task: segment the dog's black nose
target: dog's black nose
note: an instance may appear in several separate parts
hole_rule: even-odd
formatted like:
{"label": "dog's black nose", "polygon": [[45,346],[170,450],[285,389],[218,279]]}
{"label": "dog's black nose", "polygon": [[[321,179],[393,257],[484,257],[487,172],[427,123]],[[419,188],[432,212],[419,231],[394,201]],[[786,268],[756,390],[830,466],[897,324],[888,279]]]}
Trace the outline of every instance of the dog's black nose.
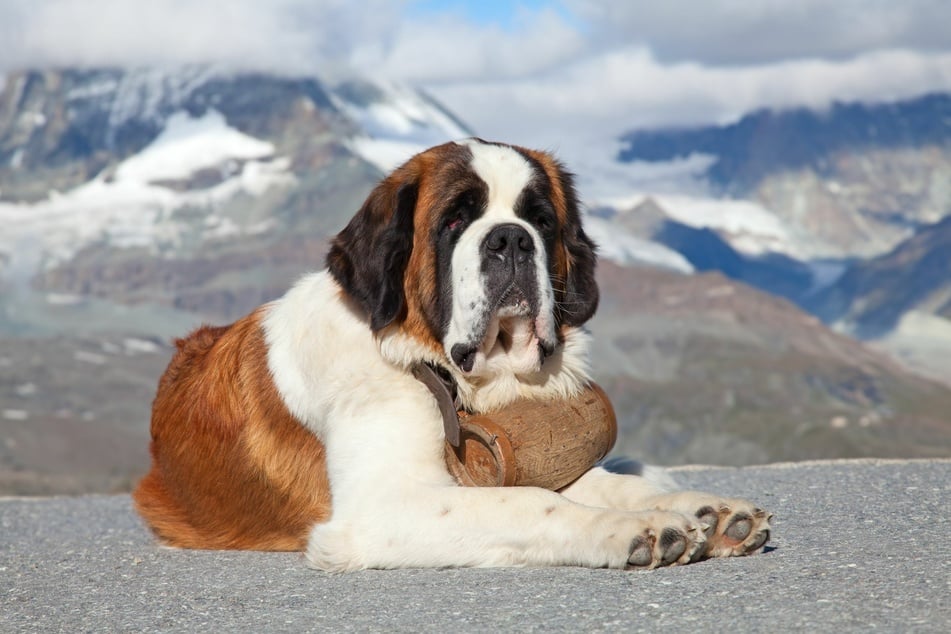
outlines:
{"label": "dog's black nose", "polygon": [[535,246],[532,238],[525,228],[516,224],[502,224],[493,228],[486,237],[483,243],[486,254],[504,260],[508,260],[520,263],[528,261],[534,252]]}

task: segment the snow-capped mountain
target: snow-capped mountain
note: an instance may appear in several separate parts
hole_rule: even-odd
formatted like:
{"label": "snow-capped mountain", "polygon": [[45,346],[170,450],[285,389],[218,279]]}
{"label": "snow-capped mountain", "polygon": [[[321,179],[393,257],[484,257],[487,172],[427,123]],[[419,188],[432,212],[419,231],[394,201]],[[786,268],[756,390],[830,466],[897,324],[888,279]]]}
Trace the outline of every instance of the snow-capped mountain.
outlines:
{"label": "snow-capped mountain", "polygon": [[473,131],[423,91],[393,82],[377,81],[372,83],[348,81],[337,86],[331,95],[332,102],[356,124],[362,132],[350,138],[346,144],[363,158],[376,166],[384,173],[388,173],[417,153],[429,147],[451,140],[473,136]]}
{"label": "snow-capped mountain", "polygon": [[[98,298],[125,304],[158,303],[160,311],[191,311],[227,319],[276,294],[298,272],[321,264],[314,246],[343,226],[382,171],[427,146],[471,133],[427,95],[403,86],[358,79],[331,85],[317,79],[231,73],[200,67],[174,70],[26,72],[6,77],[0,97],[0,224],[0,285],[18,293],[18,310],[11,312],[12,296],[0,303],[0,326],[22,330],[38,323],[22,306],[38,304],[35,290],[60,307],[83,304]],[[218,264],[225,258],[233,269],[246,271],[255,290],[222,279]]]}
{"label": "snow-capped mountain", "polygon": [[[902,102],[871,105],[837,103],[824,113],[802,109],[778,112],[766,111],[751,113],[732,125],[683,130],[645,130],[625,134],[617,158],[621,163],[664,164],[693,156],[705,156],[708,161],[701,175],[718,209],[698,209],[693,200],[672,200],[660,203],[687,224],[703,223],[724,233],[741,251],[754,252],[757,247],[802,259],[838,259],[882,255],[910,236],[917,227],[938,221],[951,211],[951,95],[936,94]],[[771,238],[774,242],[752,245],[744,234]],[[737,232],[734,214],[747,218]]]}
{"label": "snow-capped mountain", "polygon": [[[951,95],[936,94],[902,102],[870,105],[838,104],[825,111],[755,112],[730,125],[683,130],[643,130],[622,135],[614,173],[643,174],[644,179],[628,197],[604,196],[600,213],[638,237],[660,243],[680,254],[697,271],[717,270],[766,291],[791,299],[842,331],[873,341],[913,366],[944,381],[951,371],[951,322],[940,308],[947,302],[943,285],[922,283],[935,276],[919,274],[897,286],[888,280],[908,277],[898,272],[909,253],[939,272],[951,258],[943,241],[925,239],[951,212]],[[677,178],[651,179],[651,175],[677,174]],[[918,289],[912,303],[908,288]]]}

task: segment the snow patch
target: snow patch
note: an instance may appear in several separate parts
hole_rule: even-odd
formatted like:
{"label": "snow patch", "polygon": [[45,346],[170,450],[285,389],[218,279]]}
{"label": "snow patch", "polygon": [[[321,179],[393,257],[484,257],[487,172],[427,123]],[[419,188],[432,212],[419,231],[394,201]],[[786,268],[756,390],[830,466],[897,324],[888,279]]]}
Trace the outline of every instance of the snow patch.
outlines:
{"label": "snow patch", "polygon": [[951,320],[946,319],[935,315],[912,310],[903,315],[897,326],[893,329],[891,336],[900,337],[905,340],[918,339],[931,341],[940,340],[951,344]]}
{"label": "snow patch", "polygon": [[795,241],[792,231],[773,213],[755,202],[738,199],[719,199],[685,195],[633,193],[627,196],[597,201],[599,205],[612,208],[621,213],[629,212],[650,197],[664,210],[669,219],[694,228],[706,228],[722,232],[733,248],[748,255],[762,255],[770,252],[783,253],[802,260],[808,252],[807,247]]}
{"label": "snow patch", "polygon": [[206,239],[221,239],[241,234],[241,228],[233,221],[229,218],[225,218],[214,216],[207,216],[204,223],[205,227],[203,235]]}
{"label": "snow patch", "polygon": [[[12,260],[6,275],[27,279],[39,268],[50,268],[68,260],[90,243],[103,242],[119,248],[141,247],[156,251],[181,243],[193,229],[174,217],[174,211],[183,207],[213,209],[240,193],[258,197],[270,188],[294,182],[287,157],[273,158],[275,146],[228,127],[221,113],[211,110],[197,120],[182,112],[172,115],[164,131],[141,152],[122,162],[111,179],[101,176],[65,193],[51,191],[47,200],[36,203],[0,203],[0,256],[5,254]],[[197,170],[229,164],[234,171],[223,181],[207,189],[178,192],[155,182],[186,178]],[[222,237],[247,231],[228,220],[232,224],[218,227],[211,237]],[[258,222],[250,229],[256,233],[267,230],[267,222]]]}
{"label": "snow patch", "polygon": [[126,354],[132,355],[141,353],[152,354],[159,352],[160,350],[159,346],[153,342],[148,340],[137,338],[127,338],[123,340],[123,344]]}
{"label": "snow patch", "polygon": [[49,305],[58,306],[70,306],[77,305],[83,302],[83,298],[77,295],[64,293],[48,293],[46,296],[46,301]]}
{"label": "snow patch", "polygon": [[116,171],[116,180],[152,183],[164,180],[182,180],[202,169],[215,168],[230,159],[260,159],[274,155],[274,146],[270,143],[256,139],[228,126],[223,115],[215,110],[209,110],[203,117],[194,119],[184,112],[175,113],[168,119],[165,129],[154,141],[139,153],[123,162]]}
{"label": "snow patch", "polygon": [[727,234],[733,247],[742,252],[752,255],[759,255],[770,251],[785,253],[794,257],[799,256],[799,249],[792,242],[790,232],[782,221],[777,216],[760,205],[751,201],[732,199],[697,198],[689,196],[660,196],[657,201],[673,220],[697,228],[705,227],[721,230]]}
{"label": "snow patch", "polygon": [[610,221],[597,217],[587,216],[584,221],[585,232],[597,243],[599,256],[613,261],[623,266],[634,264],[646,264],[687,274],[695,272],[693,266],[679,253],[661,244],[633,236],[620,230]]}
{"label": "snow patch", "polygon": [[354,137],[348,143],[349,148],[363,159],[372,164],[385,174],[389,173],[407,161],[411,157],[427,148],[427,146],[417,142],[383,139],[375,139],[367,137]]}
{"label": "snow patch", "polygon": [[15,393],[21,397],[28,397],[32,396],[36,394],[38,390],[36,384],[30,382],[18,385],[15,389]]}
{"label": "snow patch", "polygon": [[379,94],[370,103],[359,104],[345,98],[339,92],[331,93],[331,99],[335,106],[357,125],[362,132],[348,140],[347,145],[353,152],[385,173],[390,172],[414,155],[434,145],[471,136],[471,132],[460,125],[433,102],[415,89],[408,86],[392,82],[376,81],[371,85]]}
{"label": "snow patch", "polygon": [[643,161],[621,162],[614,159],[624,144],[616,139],[595,139],[577,144],[558,154],[578,176],[577,183],[586,201],[606,202],[628,198],[639,192],[644,195],[667,194],[691,194],[703,197],[707,192],[706,172],[717,159],[714,155],[696,153],[667,161]]}
{"label": "snow patch", "polygon": [[[882,338],[869,342],[871,347],[889,354],[905,363],[910,369],[947,385],[951,385],[951,331],[951,320],[919,311],[910,311],[902,317],[897,325]],[[844,328],[844,324],[836,324],[840,329]]]}
{"label": "snow patch", "polygon": [[66,101],[79,101],[100,98],[105,96],[114,94],[117,90],[119,86],[119,80],[111,78],[106,78],[91,82],[72,88],[66,93]]}
{"label": "snow patch", "polygon": [[839,260],[814,260],[807,263],[811,272],[812,278],[812,284],[808,293],[815,293],[832,285],[839,280],[848,268],[847,262]]}
{"label": "snow patch", "polygon": [[593,138],[583,143],[573,143],[563,151],[562,157],[577,175],[577,183],[583,198],[591,208],[604,207],[623,213],[651,198],[664,210],[670,219],[694,228],[706,228],[716,231],[738,251],[754,256],[772,252],[782,253],[801,260],[812,254],[813,248],[809,241],[792,230],[772,211],[753,201],[718,197],[712,192],[706,173],[719,157],[709,154],[697,153],[667,161],[643,161],[623,162],[616,160],[618,153],[627,144],[615,138]]}

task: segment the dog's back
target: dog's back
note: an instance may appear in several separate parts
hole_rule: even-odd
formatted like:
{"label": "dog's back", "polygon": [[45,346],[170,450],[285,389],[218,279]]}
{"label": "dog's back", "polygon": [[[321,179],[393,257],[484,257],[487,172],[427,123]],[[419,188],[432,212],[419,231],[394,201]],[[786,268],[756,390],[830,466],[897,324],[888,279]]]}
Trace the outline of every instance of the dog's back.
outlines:
{"label": "dog's back", "polygon": [[259,380],[269,375],[259,311],[227,327],[202,327],[177,343],[178,348],[160,382],[152,413],[152,468],[132,495],[138,510],[159,537],[168,545],[193,548],[214,549],[303,550],[312,525],[329,517],[330,499],[322,444],[290,415],[271,383]]}

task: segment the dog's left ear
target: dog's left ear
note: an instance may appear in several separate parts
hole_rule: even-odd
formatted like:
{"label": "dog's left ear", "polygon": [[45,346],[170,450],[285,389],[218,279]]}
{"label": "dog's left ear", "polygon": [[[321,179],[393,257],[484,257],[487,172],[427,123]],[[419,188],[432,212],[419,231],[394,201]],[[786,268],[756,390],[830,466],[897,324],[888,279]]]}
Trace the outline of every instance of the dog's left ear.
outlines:
{"label": "dog's left ear", "polygon": [[405,297],[403,287],[404,275],[413,244],[413,217],[419,188],[416,182],[400,179],[395,173],[377,186],[345,229],[334,238],[327,259],[328,269],[340,285],[366,311],[372,331],[377,331],[387,326],[405,312]]}
{"label": "dog's left ear", "polygon": [[596,257],[596,246],[583,230],[581,223],[580,210],[573,182],[573,176],[560,165],[558,172],[565,201],[566,211],[566,221],[563,229],[562,240],[567,256],[566,260],[567,268],[564,297],[559,301],[559,308],[560,323],[572,326],[580,326],[593,316],[597,308],[599,300],[599,291],[595,275]]}

